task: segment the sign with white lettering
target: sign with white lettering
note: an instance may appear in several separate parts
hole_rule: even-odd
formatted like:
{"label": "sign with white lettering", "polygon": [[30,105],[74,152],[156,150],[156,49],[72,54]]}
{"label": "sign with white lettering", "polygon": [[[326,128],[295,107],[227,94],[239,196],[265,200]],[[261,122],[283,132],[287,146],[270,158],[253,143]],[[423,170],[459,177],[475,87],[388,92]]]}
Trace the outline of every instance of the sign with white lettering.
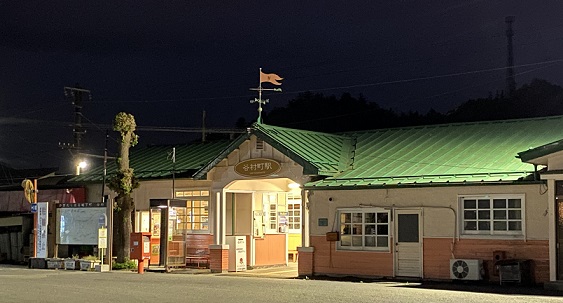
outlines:
{"label": "sign with white lettering", "polygon": [[105,228],[102,228],[98,229],[98,248],[107,248],[107,229]]}
{"label": "sign with white lettering", "polygon": [[280,171],[281,167],[281,164],[273,159],[258,158],[256,159],[251,159],[242,161],[235,165],[234,169],[237,174],[247,177],[262,177],[269,176],[276,173]]}
{"label": "sign with white lettering", "polygon": [[48,214],[48,202],[41,202],[37,204],[37,224],[36,228],[37,232],[36,243],[37,250],[36,257],[39,258],[47,258],[47,236]]}

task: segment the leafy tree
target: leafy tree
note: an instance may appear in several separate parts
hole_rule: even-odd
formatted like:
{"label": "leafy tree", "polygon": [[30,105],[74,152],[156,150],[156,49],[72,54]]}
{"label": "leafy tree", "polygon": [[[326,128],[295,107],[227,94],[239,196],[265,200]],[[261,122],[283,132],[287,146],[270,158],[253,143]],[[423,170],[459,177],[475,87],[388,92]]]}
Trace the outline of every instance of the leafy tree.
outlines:
{"label": "leafy tree", "polygon": [[134,132],[136,128],[136,123],[133,115],[121,112],[115,116],[113,127],[114,130],[120,132],[121,138],[119,143],[120,149],[119,156],[117,160],[118,170],[115,176],[111,177],[108,183],[108,187],[117,193],[116,202],[114,206],[114,227],[113,231],[114,239],[114,250],[117,256],[117,262],[122,263],[126,262],[130,256],[130,234],[132,231],[132,224],[131,219],[134,208],[134,203],[131,192],[140,185],[134,176],[133,169],[129,167],[129,149],[137,144],[139,138]]}

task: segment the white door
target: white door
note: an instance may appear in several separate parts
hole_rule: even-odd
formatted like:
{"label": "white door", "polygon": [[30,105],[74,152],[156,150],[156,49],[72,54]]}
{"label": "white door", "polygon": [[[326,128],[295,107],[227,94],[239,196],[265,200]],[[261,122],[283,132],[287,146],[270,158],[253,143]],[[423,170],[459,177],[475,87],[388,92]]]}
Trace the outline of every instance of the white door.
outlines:
{"label": "white door", "polygon": [[395,275],[405,277],[422,277],[422,237],[420,220],[421,216],[420,210],[395,210],[395,231],[394,235],[395,263]]}

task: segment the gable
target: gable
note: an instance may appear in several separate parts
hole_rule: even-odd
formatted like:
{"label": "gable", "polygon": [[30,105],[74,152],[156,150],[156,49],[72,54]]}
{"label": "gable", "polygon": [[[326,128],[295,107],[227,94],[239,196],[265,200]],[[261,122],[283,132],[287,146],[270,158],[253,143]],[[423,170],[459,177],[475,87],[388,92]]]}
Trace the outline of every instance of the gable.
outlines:
{"label": "gable", "polygon": [[278,127],[259,123],[255,123],[248,133],[240,137],[194,175],[195,178],[201,178],[215,166],[232,152],[240,148],[241,144],[253,136],[257,139],[263,141],[273,148],[299,165],[303,168],[303,174],[308,175],[312,175],[331,176],[349,168],[351,164],[353,151],[354,138],[346,136]]}
{"label": "gable", "polygon": [[267,142],[275,148],[281,151],[298,163],[304,167],[304,174],[313,175],[321,175],[330,176],[349,169],[352,162],[352,158],[353,146],[355,141],[354,137],[309,131],[278,127],[262,124],[256,124],[255,127],[257,137]]}

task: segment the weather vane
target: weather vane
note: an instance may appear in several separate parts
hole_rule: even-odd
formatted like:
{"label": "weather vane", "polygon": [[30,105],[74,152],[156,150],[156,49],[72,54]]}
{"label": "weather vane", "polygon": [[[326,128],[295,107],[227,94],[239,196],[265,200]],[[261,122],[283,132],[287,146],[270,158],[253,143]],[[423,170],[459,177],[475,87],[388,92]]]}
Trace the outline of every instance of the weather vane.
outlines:
{"label": "weather vane", "polygon": [[258,91],[258,97],[250,101],[250,103],[255,103],[256,101],[259,105],[258,110],[259,116],[258,114],[257,124],[262,122],[261,116],[262,112],[262,104],[266,104],[270,101],[267,99],[262,99],[262,91],[277,91],[281,92],[283,89],[279,88],[266,89],[262,87],[262,83],[267,82],[271,83],[275,85],[280,85],[283,83],[277,82],[284,79],[276,74],[270,73],[271,74],[266,74],[262,72],[262,68],[260,68],[259,75],[259,84],[258,88],[253,88],[249,89]]}

